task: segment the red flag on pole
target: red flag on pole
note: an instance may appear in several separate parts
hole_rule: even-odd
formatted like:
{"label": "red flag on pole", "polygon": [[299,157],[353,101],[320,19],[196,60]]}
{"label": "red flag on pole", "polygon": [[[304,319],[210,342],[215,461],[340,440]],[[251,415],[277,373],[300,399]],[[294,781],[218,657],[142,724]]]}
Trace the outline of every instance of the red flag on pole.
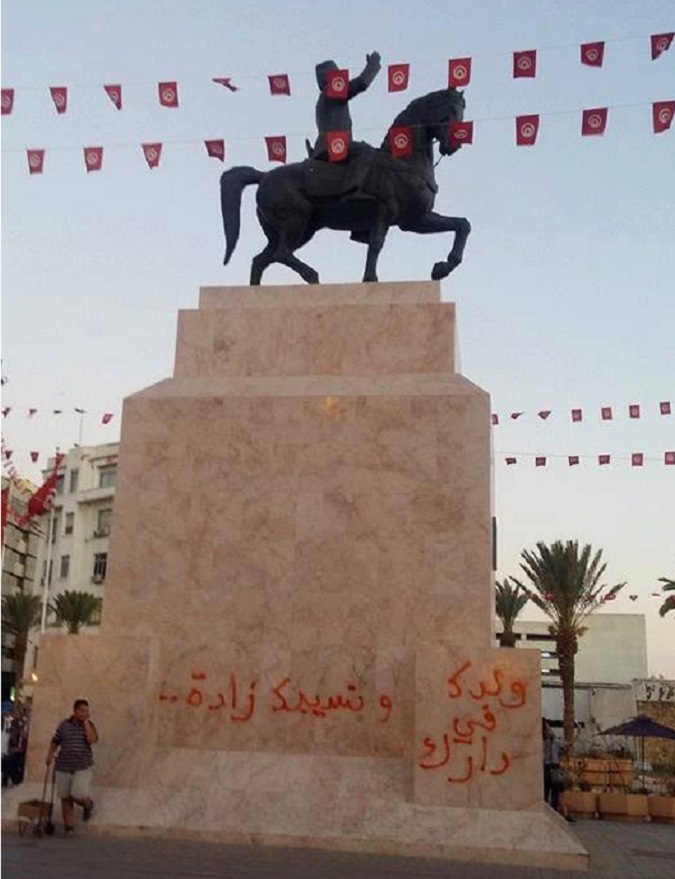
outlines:
{"label": "red flag on pole", "polygon": [[536,77],[536,50],[513,52],[513,78],[532,78]]}
{"label": "red flag on pole", "polygon": [[1,91],[1,115],[7,115],[12,113],[14,101],[14,88],[3,89]]}
{"label": "red flag on pole", "polygon": [[467,122],[451,122],[449,125],[449,136],[451,147],[458,147],[467,144],[473,143],[473,121]]}
{"label": "red flag on pole", "polygon": [[669,49],[675,36],[675,32],[668,33],[651,35],[650,39],[651,49],[651,57],[653,61],[661,55],[661,54]]}
{"label": "red flag on pole", "polygon": [[115,414],[107,412],[103,414],[102,419],[102,424],[107,424],[111,421]]}
{"label": "red flag on pole", "polygon": [[276,161],[282,163],[286,162],[287,155],[286,136],[266,136],[265,138],[269,161]]}
{"label": "red flag on pole", "polygon": [[631,458],[631,465],[634,467],[639,466],[643,466],[644,458],[644,453],[632,453]]}
{"label": "red flag on pole", "polygon": [[450,59],[448,65],[448,86],[452,88],[463,87],[467,86],[470,82],[471,78],[471,69],[472,61],[471,57],[463,57],[465,58]]}
{"label": "red flag on pole", "polygon": [[148,165],[151,169],[158,166],[161,158],[162,144],[160,143],[155,143],[153,144],[142,144],[142,149]]}
{"label": "red flag on pole", "polygon": [[169,82],[162,82],[158,83],[158,93],[160,105],[169,108],[175,108],[179,107],[178,96],[177,82],[173,81]]}
{"label": "red flag on pole", "polygon": [[287,74],[268,75],[270,91],[271,95],[283,95],[290,96],[291,92],[289,78]]}
{"label": "red flag on pole", "polygon": [[388,92],[398,92],[406,90],[409,84],[409,63],[404,63],[400,64],[388,65]]}
{"label": "red flag on pole", "polygon": [[613,416],[611,407],[601,407],[601,416],[602,420],[612,420]]}
{"label": "red flag on pole", "polygon": [[110,84],[104,85],[104,89],[111,101],[118,110],[122,110],[122,88],[120,84]]}
{"label": "red flag on pole", "polygon": [[580,45],[580,59],[582,64],[595,67],[602,67],[604,58],[604,42],[593,42]]}
{"label": "red flag on pole", "polygon": [[654,133],[660,133],[669,129],[675,114],[675,100],[668,100],[670,101],[655,102],[652,107],[653,123],[653,129]]}
{"label": "red flag on pole", "polygon": [[39,452],[37,451],[31,451],[30,454],[31,461],[34,463],[38,461],[39,456]]}
{"label": "red flag on pole", "polygon": [[349,73],[347,69],[338,69],[328,71],[326,79],[326,97],[342,100],[347,100],[348,96],[349,82]]}
{"label": "red flag on pole", "polygon": [[216,139],[214,140],[205,140],[204,142],[208,156],[216,158],[222,161],[225,159],[225,143],[223,139]]}
{"label": "red flag on pole", "polygon": [[632,419],[640,419],[640,404],[629,404],[629,417]]}
{"label": "red flag on pole", "polygon": [[389,134],[389,143],[392,156],[397,157],[411,156],[413,152],[413,134],[412,127],[406,126],[395,126],[390,129]]}
{"label": "red flag on pole", "polygon": [[102,169],[103,147],[84,147],[84,159],[87,172],[98,171]]}
{"label": "red flag on pole", "polygon": [[57,113],[62,114],[66,112],[67,108],[67,87],[50,87],[50,91]]}
{"label": "red flag on pole", "polygon": [[582,136],[588,136],[603,135],[606,128],[608,116],[608,108],[596,108],[583,111],[582,120]]}
{"label": "red flag on pole", "polygon": [[55,496],[58,477],[58,469],[64,457],[62,454],[57,454],[55,458],[54,467],[53,471],[47,479],[30,498],[28,502],[28,510],[27,517],[28,519],[45,514],[51,507]]}
{"label": "red flag on pole", "polygon": [[661,415],[671,415],[671,405],[670,401],[662,401],[659,405]]}
{"label": "red flag on pole", "polygon": [[43,173],[45,153],[45,149],[29,149],[27,152],[27,158],[30,174],[39,174]]}
{"label": "red flag on pole", "polygon": [[340,162],[347,159],[349,152],[349,131],[344,130],[332,131],[326,132],[325,138],[329,162]]}
{"label": "red flag on pole", "polygon": [[236,92],[239,88],[233,84],[230,77],[222,77],[220,78],[213,78],[212,81],[223,86],[232,92]]}
{"label": "red flag on pole", "polygon": [[539,125],[539,114],[520,116],[516,117],[516,144],[519,146],[533,146],[536,142]]}

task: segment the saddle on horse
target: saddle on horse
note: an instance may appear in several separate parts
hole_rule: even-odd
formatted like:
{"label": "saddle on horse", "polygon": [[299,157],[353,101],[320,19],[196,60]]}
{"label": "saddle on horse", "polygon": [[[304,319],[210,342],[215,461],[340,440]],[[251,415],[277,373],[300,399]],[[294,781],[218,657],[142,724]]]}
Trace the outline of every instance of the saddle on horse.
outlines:
{"label": "saddle on horse", "polygon": [[[375,197],[365,192],[362,188],[371,169],[377,150],[365,143],[351,144],[350,157],[344,162],[329,162],[325,152],[317,154],[311,153],[309,158],[303,162],[303,176],[308,196],[315,198],[371,199]],[[308,153],[310,148],[308,143]]]}

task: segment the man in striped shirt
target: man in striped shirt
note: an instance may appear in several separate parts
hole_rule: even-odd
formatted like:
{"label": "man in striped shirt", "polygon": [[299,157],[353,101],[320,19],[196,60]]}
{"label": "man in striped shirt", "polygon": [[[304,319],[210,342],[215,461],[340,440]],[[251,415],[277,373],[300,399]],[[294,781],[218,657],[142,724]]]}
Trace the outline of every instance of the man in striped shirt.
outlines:
{"label": "man in striped shirt", "polygon": [[90,719],[88,701],[78,698],[74,703],[73,714],[59,725],[51,741],[45,763],[50,766],[56,754],[55,768],[56,788],[61,801],[65,836],[71,836],[74,832],[74,803],[83,807],[83,820],[88,821],[92,815],[94,803],[89,794],[93,768],[93,757],[91,745],[98,741],[98,734],[95,726]]}

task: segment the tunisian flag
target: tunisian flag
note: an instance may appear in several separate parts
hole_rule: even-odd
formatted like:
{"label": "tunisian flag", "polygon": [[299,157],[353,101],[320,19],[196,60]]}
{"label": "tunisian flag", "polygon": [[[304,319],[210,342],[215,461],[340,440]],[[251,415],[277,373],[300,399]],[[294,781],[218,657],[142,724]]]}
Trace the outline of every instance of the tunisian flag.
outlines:
{"label": "tunisian flag", "polygon": [[608,108],[600,108],[584,110],[582,118],[582,130],[581,132],[583,136],[595,136],[604,134],[607,125],[608,113]]}
{"label": "tunisian flag", "polygon": [[159,165],[162,148],[162,143],[155,143],[153,144],[142,144],[142,148],[147,164],[151,169],[156,167]]}
{"label": "tunisian flag", "polygon": [[516,144],[519,146],[533,146],[536,142],[539,125],[539,114],[516,116]]}
{"label": "tunisian flag", "polygon": [[275,75],[269,75],[268,77],[271,95],[284,95],[289,96],[291,95],[289,76],[286,74],[277,74]]}
{"label": "tunisian flag", "polygon": [[390,129],[389,136],[389,143],[392,156],[397,157],[411,156],[413,152],[413,134],[412,127],[406,126],[395,126]]}
{"label": "tunisian flag", "polygon": [[342,100],[346,100],[348,96],[349,80],[349,71],[346,69],[336,69],[328,72],[326,86],[326,97]]}
{"label": "tunisian flag", "polygon": [[594,42],[590,43],[582,44],[580,48],[580,59],[582,64],[595,67],[602,67],[604,58],[604,42]]}
{"label": "tunisian flag", "polygon": [[162,82],[158,83],[158,95],[160,105],[169,108],[175,108],[179,107],[178,96],[177,82],[173,81],[169,82]]}
{"label": "tunisian flag", "polygon": [[343,161],[348,157],[349,151],[349,132],[346,130],[340,130],[336,131],[328,131],[325,136],[329,162],[339,162]]}
{"label": "tunisian flag", "polygon": [[55,496],[58,476],[58,469],[63,459],[64,454],[57,454],[55,459],[53,471],[47,479],[30,498],[28,502],[28,508],[27,519],[42,515],[48,512],[51,508]]}
{"label": "tunisian flag", "polygon": [[406,90],[409,83],[409,64],[407,63],[388,65],[388,92],[397,92]]}
{"label": "tunisian flag", "polygon": [[14,102],[14,88],[1,89],[1,111],[2,115],[6,115],[11,114]]}
{"label": "tunisian flag", "polygon": [[84,159],[87,172],[96,171],[100,171],[102,167],[103,151],[103,147],[84,147]]}
{"label": "tunisian flag", "polygon": [[651,35],[650,39],[651,47],[651,57],[653,61],[661,55],[661,54],[669,49],[675,36],[675,32],[668,33]]}
{"label": "tunisian flag", "polygon": [[39,174],[43,173],[45,153],[45,149],[29,149],[27,152],[27,158],[30,174]]}
{"label": "tunisian flag", "polygon": [[57,113],[62,114],[66,112],[67,108],[67,87],[50,87],[50,91]]}
{"label": "tunisian flag", "polygon": [[449,87],[463,87],[469,84],[471,77],[471,66],[472,60],[470,56],[464,58],[452,59],[449,61],[448,78],[448,83]]}
{"label": "tunisian flag", "polygon": [[269,161],[286,162],[287,153],[286,136],[266,136],[265,138]]}
{"label": "tunisian flag", "polygon": [[473,143],[473,121],[466,122],[451,122],[449,126],[449,133],[451,146],[455,147]]}
{"label": "tunisian flag", "polygon": [[536,77],[536,50],[528,50],[513,53],[513,78],[532,78]]}
{"label": "tunisian flag", "polygon": [[675,99],[669,101],[655,102],[652,107],[653,123],[653,129],[654,133],[660,133],[669,129],[675,114]]}
{"label": "tunisian flag", "polygon": [[225,157],[225,143],[223,139],[204,140],[204,142],[208,156],[224,161]]}
{"label": "tunisian flag", "polygon": [[112,102],[118,110],[122,110],[122,88],[120,84],[109,84],[104,86],[104,90]]}

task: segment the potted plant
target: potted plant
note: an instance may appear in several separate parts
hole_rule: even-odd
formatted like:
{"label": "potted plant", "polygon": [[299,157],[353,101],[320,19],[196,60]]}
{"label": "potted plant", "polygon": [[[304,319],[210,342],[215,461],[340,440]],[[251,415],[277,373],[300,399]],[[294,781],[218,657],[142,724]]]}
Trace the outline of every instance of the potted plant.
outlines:
{"label": "potted plant", "polygon": [[671,780],[664,785],[663,793],[659,794],[651,794],[647,796],[649,814],[652,820],[659,823],[666,823],[675,824],[675,780]]}
{"label": "potted plant", "polygon": [[598,793],[593,790],[589,782],[582,780],[578,782],[578,786],[565,789],[562,796],[562,802],[565,813],[588,818],[593,818],[597,817],[598,811]]}
{"label": "potted plant", "polygon": [[649,821],[648,798],[646,792],[630,792],[615,790],[609,790],[598,795],[598,809],[601,818],[614,820],[637,821]]}

